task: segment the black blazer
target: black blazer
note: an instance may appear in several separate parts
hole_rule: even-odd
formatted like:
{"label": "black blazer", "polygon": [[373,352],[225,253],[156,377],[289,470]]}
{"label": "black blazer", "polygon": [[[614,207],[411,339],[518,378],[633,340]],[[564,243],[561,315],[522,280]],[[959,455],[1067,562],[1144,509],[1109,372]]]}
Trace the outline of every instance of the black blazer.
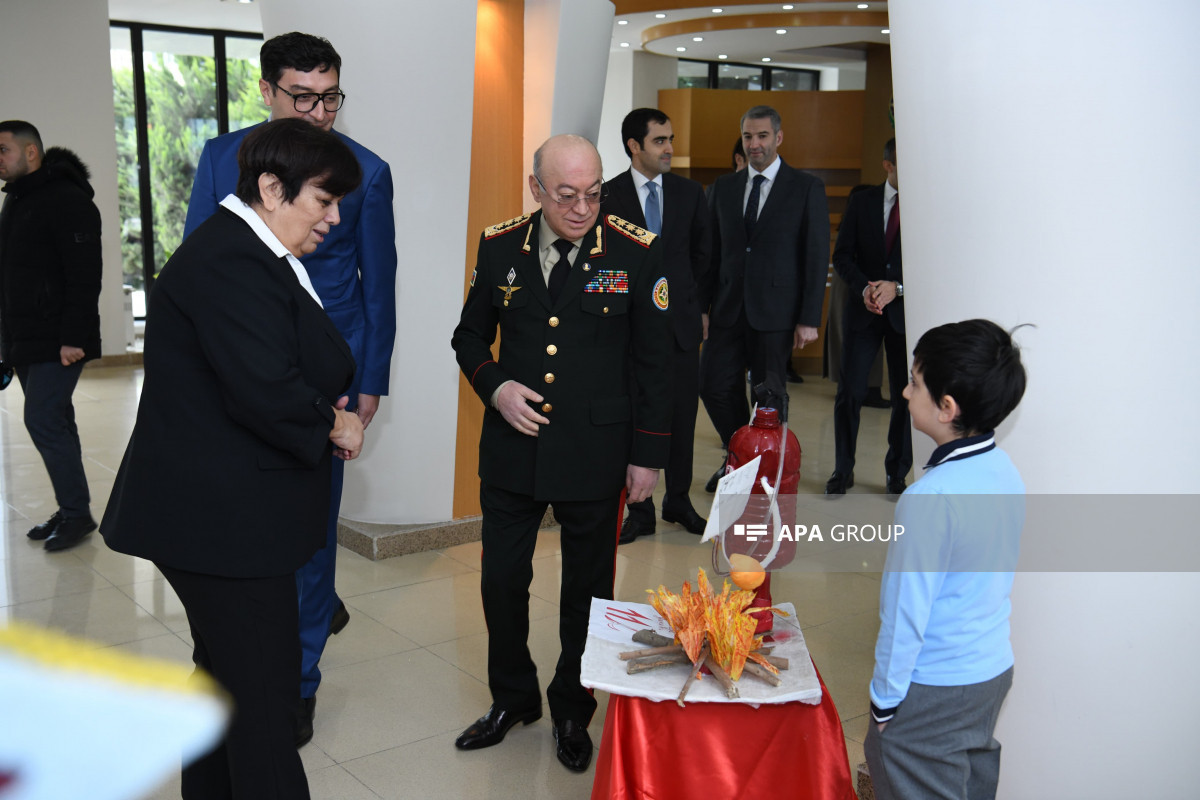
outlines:
{"label": "black blazer", "polygon": [[[477,265],[452,342],[461,371],[486,406],[479,450],[479,476],[492,486],[548,501],[597,500],[617,497],[625,483],[626,465],[665,468],[670,448],[670,395],[667,364],[672,350],[669,310],[671,297],[656,236],[613,216],[602,217],[584,239],[559,300],[551,302],[539,261],[540,212],[486,228],[480,240]],[[543,403],[532,405],[550,421],[535,438],[516,431],[490,403],[492,393],[509,378],[518,381],[544,397]],[[498,359],[491,353],[498,331],[501,336]]]}
{"label": "black blazer", "polygon": [[185,240],[165,266],[149,297],[144,358],[145,376],[136,422],[100,528],[110,548],[182,570],[227,577],[268,577],[295,572],[324,542],[330,502],[332,403],[350,384],[355,368],[348,346],[319,305],[305,292],[286,260],[275,256],[242,219],[222,208]]}
{"label": "black blazer", "polygon": [[[862,294],[869,281],[884,280],[903,282],[901,235],[898,231],[891,253],[885,252],[885,233],[883,217],[884,185],[880,184],[854,193],[849,199],[839,230],[833,257],[835,270],[849,287],[846,309],[846,324],[853,330],[862,329],[878,317],[866,308],[862,300]],[[903,298],[899,297],[884,307],[884,316],[895,331],[901,333],[905,331]]]}
{"label": "black blazer", "polygon": [[[670,173],[662,174],[663,210],[662,235],[664,267],[670,284],[672,326],[679,350],[691,350],[699,346],[702,339],[700,288],[710,264],[710,236],[708,228],[708,210],[702,186],[695,181]],[[607,197],[601,215],[613,214],[645,228],[644,215],[631,173],[628,169],[606,183]]]}
{"label": "black blazer", "polygon": [[713,267],[708,273],[701,297],[702,306],[710,309],[712,324],[732,328],[743,307],[750,327],[760,331],[787,331],[799,324],[820,327],[829,259],[829,216],[823,181],[783,163],[760,213],[749,242],[746,238],[743,217],[743,199],[750,170],[720,176],[709,191]]}

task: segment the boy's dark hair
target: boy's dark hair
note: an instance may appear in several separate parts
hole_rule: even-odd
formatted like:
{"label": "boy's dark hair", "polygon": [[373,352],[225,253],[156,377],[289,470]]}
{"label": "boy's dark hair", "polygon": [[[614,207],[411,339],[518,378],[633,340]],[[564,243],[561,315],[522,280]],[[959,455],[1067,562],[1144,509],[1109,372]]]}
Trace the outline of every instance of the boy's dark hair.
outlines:
{"label": "boy's dark hair", "polygon": [[286,118],[265,123],[246,136],[238,151],[239,174],[235,194],[246,204],[262,203],[257,180],[264,173],[274,174],[282,184],[285,202],[291,203],[296,199],[306,182],[311,181],[328,193],[340,197],[357,188],[362,178],[361,168],[351,149],[335,135],[299,118]]}
{"label": "boy's dark hair", "polygon": [[914,369],[919,369],[924,383],[933,401],[938,404],[948,394],[958,403],[959,413],[952,423],[955,431],[964,436],[979,434],[995,429],[1019,403],[1025,390],[1026,376],[1019,352],[1010,335],[993,322],[981,318],[937,326],[923,334],[914,349]]}
{"label": "boy's dark hair", "polygon": [[623,121],[621,131],[622,143],[628,157],[632,157],[632,153],[628,145],[630,139],[636,140],[643,149],[645,145],[645,139],[649,131],[649,125],[652,121],[657,124],[664,125],[670,122],[669,117],[660,110],[652,108],[638,108],[628,113]]}
{"label": "boy's dark hair", "polygon": [[10,133],[14,139],[22,143],[22,147],[27,144],[32,143],[36,145],[39,156],[44,156],[43,144],[38,129],[31,123],[21,120],[7,120],[0,123],[0,133]]}
{"label": "boy's dark hair", "polygon": [[260,52],[261,78],[271,84],[276,86],[284,71],[290,68],[302,72],[309,72],[316,69],[323,73],[333,69],[340,78],[341,66],[341,58],[328,40],[318,36],[297,32],[290,32],[272,38],[263,43]]}

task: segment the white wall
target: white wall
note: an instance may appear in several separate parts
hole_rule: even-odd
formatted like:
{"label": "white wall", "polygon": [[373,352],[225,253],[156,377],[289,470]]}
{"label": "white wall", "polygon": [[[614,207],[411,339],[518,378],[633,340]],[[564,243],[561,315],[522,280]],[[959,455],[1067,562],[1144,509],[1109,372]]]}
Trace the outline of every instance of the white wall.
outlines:
{"label": "white wall", "polygon": [[[573,132],[597,143],[600,124],[609,54],[609,40],[615,13],[611,0],[525,0],[524,174],[532,173],[532,154],[540,144],[553,135]],[[526,212],[538,207],[526,191],[523,200]]]}
{"label": "white wall", "polygon": [[4,0],[0,23],[0,107],[0,119],[24,119],[39,128],[45,147],[62,146],[75,151],[90,169],[95,203],[102,217],[103,279],[100,303],[102,348],[104,354],[124,353],[126,344],[117,187],[117,160],[113,121],[113,91],[110,66],[107,0]]}
{"label": "white wall", "polygon": [[449,520],[452,505],[458,371],[448,342],[461,310],[470,164],[476,8],[474,3],[443,3],[434,7],[416,0],[341,0],[333,14],[325,0],[260,0],[265,37],[296,30],[327,36],[343,57],[342,86],[348,97],[335,126],[389,161],[393,173],[399,266],[397,284],[398,327],[390,390],[369,430],[362,458],[348,466],[341,514],[356,520],[402,523]]}
{"label": "white wall", "polygon": [[629,49],[610,52],[597,145],[603,158],[605,178],[609,179],[629,168],[629,157],[625,154],[620,132],[623,119],[632,109],[645,107],[658,108],[658,90],[678,88],[678,59]]}
{"label": "white wall", "polygon": [[[947,321],[984,315],[1006,326],[1033,321],[1039,328],[1019,333],[1029,377],[1028,394],[1001,438],[1034,493],[1195,492],[1200,463],[1200,419],[1192,405],[1200,390],[1195,348],[1200,342],[1200,321],[1187,300],[1199,263],[1191,244],[1200,217],[1199,116],[1189,81],[1200,72],[1200,52],[1191,40],[1200,21],[1200,6],[1191,0],[1161,0],[1153,9],[1114,3],[1046,3],[1041,0],[1010,0],[1004,4],[919,0],[891,5],[893,77],[905,207],[906,307],[910,349],[920,332]],[[1016,658],[1015,681],[996,734],[1004,745],[1000,798],[1109,798],[1195,796],[1191,767],[1200,743],[1193,712],[1200,707],[1200,635],[1190,617],[1200,598],[1200,576],[1193,574],[1022,574],[1014,587],[1012,629]]]}

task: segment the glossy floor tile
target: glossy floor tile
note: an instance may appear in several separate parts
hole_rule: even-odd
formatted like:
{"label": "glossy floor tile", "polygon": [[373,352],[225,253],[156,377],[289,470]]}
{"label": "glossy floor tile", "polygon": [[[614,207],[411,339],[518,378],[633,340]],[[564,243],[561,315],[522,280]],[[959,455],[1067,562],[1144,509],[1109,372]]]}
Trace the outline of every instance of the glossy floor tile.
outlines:
{"label": "glossy floor tile", "polygon": [[[386,798],[588,798],[594,769],[576,776],[556,762],[549,718],[513,729],[500,747],[463,753],[453,748],[453,738],[491,703],[486,681],[487,634],[479,599],[480,544],[476,542],[374,563],[344,550],[339,553],[336,584],[350,611],[351,623],[326,646],[313,741],[301,750],[313,797],[322,800]],[[66,553],[47,553],[24,533],[55,511],[52,489],[23,425],[21,388],[15,383],[0,395],[0,620],[21,619],[92,639],[97,646],[189,663],[192,643],[185,613],[172,589],[150,563],[109,551],[97,534]],[[828,542],[805,551],[805,564],[774,575],[774,599],[794,604],[815,661],[841,714],[850,764],[861,762],[877,619],[880,563],[858,551]],[[140,368],[88,368],[74,398],[95,516],[102,512],[133,423],[142,377]],[[617,599],[645,602],[645,591],[663,584],[676,590],[702,566],[712,575],[712,549],[676,525],[658,520],[656,533],[618,549],[615,591]],[[833,384],[811,377],[803,385],[790,385],[793,423],[803,450],[800,505],[821,524],[833,524],[846,512],[820,495],[833,463]],[[557,614],[560,561],[557,531],[542,532],[535,553],[529,646],[544,688],[558,658]],[[866,497],[882,491],[887,412],[864,408],[859,445],[859,469],[852,493]],[[712,500],[702,486],[722,459],[718,440],[704,413],[699,413],[692,501],[703,516]],[[601,738],[607,695],[601,692],[590,732],[597,743]],[[150,797],[177,798],[179,782],[175,775]]]}

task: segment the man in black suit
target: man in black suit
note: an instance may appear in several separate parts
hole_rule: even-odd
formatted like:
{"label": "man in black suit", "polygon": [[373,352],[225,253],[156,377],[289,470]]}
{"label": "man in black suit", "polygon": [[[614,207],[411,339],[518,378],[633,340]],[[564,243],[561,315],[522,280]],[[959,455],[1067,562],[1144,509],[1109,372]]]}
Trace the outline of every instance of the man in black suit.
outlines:
{"label": "man in black suit", "polygon": [[867,392],[868,375],[882,339],[887,359],[892,409],[888,433],[888,450],[885,460],[886,490],[894,496],[904,492],[905,478],[912,464],[911,430],[906,400],[902,397],[908,374],[903,302],[903,277],[895,138],[885,144],[883,162],[887,177],[885,183],[856,193],[850,198],[841,224],[834,253],[834,268],[849,287],[844,316],[842,362],[834,413],[836,456],[835,470],[826,484],[825,493],[832,496],[843,495],[854,483],[853,471],[861,408]]}
{"label": "man in black suit", "polygon": [[[693,534],[702,535],[706,522],[695,510],[689,497],[693,467],[693,445],[699,393],[699,356],[702,333],[699,287],[709,262],[708,212],[701,184],[670,172],[674,136],[669,118],[656,108],[641,108],[631,111],[622,122],[622,135],[626,153],[631,157],[631,168],[604,184],[608,194],[601,212],[621,217],[662,237],[664,267],[672,292],[671,322],[674,335],[670,367],[670,392],[673,403],[670,456],[666,471],[662,516],[665,521],[679,524]],[[655,510],[652,498],[628,505],[629,515],[623,525],[619,542],[623,544],[655,532]]]}
{"label": "man in black suit", "polygon": [[829,257],[829,218],[824,186],[819,179],[786,165],[776,153],[783,138],[780,115],[770,106],[755,106],[741,120],[742,141],[750,164],[746,170],[718,177],[710,192],[713,267],[702,291],[701,304],[706,310],[707,339],[701,358],[700,396],[725,447],[733,433],[749,421],[745,372],[749,367],[752,385],[758,386],[771,376],[783,387],[792,350],[813,342],[818,336]]}
{"label": "man in black suit", "polygon": [[[476,268],[452,342],[460,368],[486,406],[479,450],[480,499],[482,510],[482,599],[489,634],[488,671],[493,707],[455,740],[459,750],[497,745],[517,722],[530,723],[542,717],[541,692],[527,643],[529,590],[537,531],[549,504],[561,526],[560,658],[547,692],[559,760],[572,771],[586,771],[593,750],[587,728],[597,704],[579,681],[592,597],[612,599],[616,548],[624,500],[643,501],[652,493],[670,448],[670,402],[667,367],[672,347],[667,280],[656,235],[615,216],[599,217],[603,178],[599,154],[586,138],[568,135],[552,137],[536,151],[528,186],[541,211],[487,228],[481,237]],[[490,350],[500,331],[499,357]]]}

